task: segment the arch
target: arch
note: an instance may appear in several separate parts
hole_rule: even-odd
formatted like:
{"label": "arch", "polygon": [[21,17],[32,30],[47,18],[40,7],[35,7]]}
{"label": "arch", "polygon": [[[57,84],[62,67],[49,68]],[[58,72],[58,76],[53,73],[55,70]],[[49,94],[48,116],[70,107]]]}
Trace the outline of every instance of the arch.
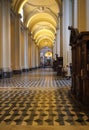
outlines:
{"label": "arch", "polygon": [[46,47],[52,48],[53,46],[54,45],[50,42],[51,43],[47,43],[43,41],[43,42],[40,43],[39,46],[40,49]]}
{"label": "arch", "polygon": [[[21,1],[16,0],[16,1],[13,6],[15,10],[15,11],[19,13],[20,11],[21,9],[22,11],[23,6],[29,1],[27,0],[19,0]],[[61,0],[55,0],[58,6],[58,7],[60,11],[61,4]],[[13,3],[12,2],[12,4],[13,4]]]}
{"label": "arch", "polygon": [[39,38],[37,39],[36,40],[38,46],[39,43],[40,42],[44,39],[50,40],[53,44],[54,40],[51,36],[48,35],[46,36],[42,37],[44,36],[37,37]]}
{"label": "arch", "polygon": [[[25,25],[30,28],[28,29],[30,30],[32,35],[33,35],[33,39],[39,44],[41,44],[43,40],[44,42],[46,38],[51,44],[53,44],[55,37],[56,30],[58,22],[58,15],[57,17],[58,13],[57,15],[58,8],[58,6],[60,10],[61,4],[61,0],[57,0],[53,0],[53,3],[55,3],[55,7],[57,7],[56,13],[54,13],[55,11],[54,12],[51,10],[52,8],[50,10],[50,5],[49,7],[44,5],[43,6],[39,4],[40,5],[35,5],[35,2],[34,4],[30,3],[30,0],[20,0],[18,1],[16,0],[16,2],[14,2],[16,11],[18,11],[19,14],[21,9],[22,10],[23,7],[26,3],[36,8],[31,11],[30,10],[28,11],[28,15],[25,18]],[[46,25],[43,23],[44,21],[46,24]],[[54,2],[56,1],[56,3]],[[41,23],[41,27],[40,25]],[[30,11],[30,14],[29,12]]]}
{"label": "arch", "polygon": [[37,44],[40,48],[40,46],[45,46],[46,45],[47,46],[48,45],[52,47],[53,47],[53,42],[51,40],[47,39],[43,39]]}
{"label": "arch", "polygon": [[54,38],[55,38],[55,34],[54,34],[50,31],[51,30],[43,29],[39,31],[34,35],[34,39],[35,39],[39,36],[43,35],[46,36],[44,35],[49,35],[53,37]]}
{"label": "arch", "polygon": [[40,27],[36,29],[34,29],[36,30],[32,33],[34,37],[36,33],[41,31],[42,30],[46,31],[45,30],[45,29],[48,30],[50,30],[55,36],[55,33],[53,29],[48,26],[44,27],[46,28],[42,27]]}
{"label": "arch", "polygon": [[31,25],[31,20],[37,17],[37,19],[43,18],[42,19],[45,17],[46,19],[48,17],[49,19],[49,16],[51,20],[55,22],[53,23],[56,23],[57,25],[58,21],[56,14],[53,13],[49,8],[45,7],[40,7],[33,10],[33,11],[28,14],[30,15],[28,15],[26,20],[25,23],[28,28],[30,22]]}
{"label": "arch", "polygon": [[34,36],[35,31],[39,30],[38,31],[41,29],[46,28],[52,31],[52,32],[56,33],[56,28],[50,23],[46,21],[43,21],[36,23],[33,27],[31,31],[31,32]]}
{"label": "arch", "polygon": [[36,22],[37,23],[42,21],[46,21],[50,23],[55,27],[57,26],[57,21],[55,21],[55,20],[50,14],[42,12],[43,13],[37,13],[31,16],[31,18],[29,15],[25,22],[25,24],[28,28],[29,24],[31,28],[32,29]]}

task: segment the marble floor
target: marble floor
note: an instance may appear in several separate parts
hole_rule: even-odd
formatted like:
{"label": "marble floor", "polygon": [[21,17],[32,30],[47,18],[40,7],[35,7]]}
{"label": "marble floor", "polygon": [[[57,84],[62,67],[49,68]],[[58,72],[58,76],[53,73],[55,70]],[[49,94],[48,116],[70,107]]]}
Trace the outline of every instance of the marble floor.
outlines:
{"label": "marble floor", "polygon": [[58,77],[54,71],[50,68],[46,68],[44,69],[40,69],[28,72],[29,73],[23,73],[22,75],[18,75],[14,76],[11,78],[4,79],[0,79],[0,130],[60,130],[65,130],[69,129],[76,130],[74,129],[82,130],[89,129],[89,111],[88,109],[84,107],[72,98],[70,93],[71,83],[71,79],[67,80],[66,78]]}

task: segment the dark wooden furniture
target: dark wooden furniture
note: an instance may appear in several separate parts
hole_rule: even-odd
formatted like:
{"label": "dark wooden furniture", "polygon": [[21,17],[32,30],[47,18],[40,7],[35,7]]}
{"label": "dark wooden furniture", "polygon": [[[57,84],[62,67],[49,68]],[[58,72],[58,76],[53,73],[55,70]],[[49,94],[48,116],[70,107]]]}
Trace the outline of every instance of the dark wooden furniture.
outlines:
{"label": "dark wooden furniture", "polygon": [[53,62],[53,67],[54,71],[58,72],[57,73],[57,76],[62,76],[62,72],[63,62],[63,57],[60,57],[56,56],[56,60],[54,61]]}
{"label": "dark wooden furniture", "polygon": [[81,40],[81,45],[82,43],[81,48],[81,74],[83,89],[83,95],[82,99],[85,104],[88,105],[89,105],[89,32],[81,32],[80,36]]}
{"label": "dark wooden furniture", "polygon": [[70,40],[70,44],[72,52],[72,82],[71,91],[73,95],[77,98],[77,100],[81,101],[84,104],[89,105],[89,32],[80,32],[79,34],[78,30],[71,27],[70,27],[67,29],[71,30]]}

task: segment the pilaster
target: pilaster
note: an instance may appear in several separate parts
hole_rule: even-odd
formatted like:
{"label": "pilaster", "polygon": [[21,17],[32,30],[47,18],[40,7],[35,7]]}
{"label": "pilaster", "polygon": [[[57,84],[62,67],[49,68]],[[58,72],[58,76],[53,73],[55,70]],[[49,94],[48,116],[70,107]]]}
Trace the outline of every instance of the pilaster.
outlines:
{"label": "pilaster", "polygon": [[24,27],[24,64],[23,71],[26,72],[29,70],[28,63],[28,30],[29,32],[28,28]]}
{"label": "pilaster", "polygon": [[21,61],[21,40],[20,42],[21,38],[20,40],[21,36],[21,23],[20,18],[21,18],[20,14],[15,14],[15,47],[14,45],[15,53],[15,67],[13,71],[15,74],[18,74],[22,72]]}
{"label": "pilaster", "polygon": [[3,74],[3,78],[8,78],[12,76],[11,61],[11,40],[10,35],[11,37],[10,30],[11,32],[10,27],[10,1],[8,0],[1,0],[0,5],[1,3],[1,29],[2,33],[1,38],[2,36],[1,43],[1,53],[2,65],[1,65]]}

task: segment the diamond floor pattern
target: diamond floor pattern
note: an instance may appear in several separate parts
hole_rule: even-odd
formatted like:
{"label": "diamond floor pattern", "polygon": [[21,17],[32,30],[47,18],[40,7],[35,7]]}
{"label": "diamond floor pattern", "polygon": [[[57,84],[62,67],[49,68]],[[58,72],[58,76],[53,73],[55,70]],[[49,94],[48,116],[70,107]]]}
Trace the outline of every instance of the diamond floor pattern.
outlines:
{"label": "diamond floor pattern", "polygon": [[9,79],[1,79],[0,82],[0,124],[4,123],[8,125],[23,125],[27,126],[28,125],[37,126],[41,125],[50,126],[57,126],[62,125],[60,126],[71,125],[89,125],[89,111],[81,105],[74,101],[70,95],[71,78],[70,80],[63,79],[65,78],[57,77],[56,75],[52,70],[52,69],[42,69],[37,70],[39,71],[29,72],[29,73],[13,77]]}

